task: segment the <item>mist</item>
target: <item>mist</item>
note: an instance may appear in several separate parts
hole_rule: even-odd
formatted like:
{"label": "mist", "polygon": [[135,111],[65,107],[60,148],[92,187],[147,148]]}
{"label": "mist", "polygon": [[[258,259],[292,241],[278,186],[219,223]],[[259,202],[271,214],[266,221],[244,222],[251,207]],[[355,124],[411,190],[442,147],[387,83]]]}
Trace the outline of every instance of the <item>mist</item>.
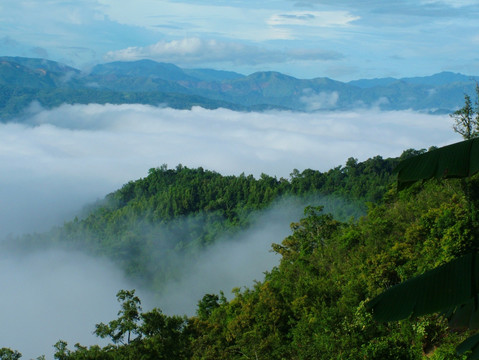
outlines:
{"label": "mist", "polygon": [[290,226],[292,222],[298,222],[304,215],[304,208],[309,205],[316,206],[324,206],[324,213],[334,213],[334,208],[341,207],[353,210],[355,206],[338,198],[317,196],[303,199],[291,197],[283,198],[277,201],[268,209],[251,214],[252,224],[249,228],[236,234],[222,237],[213,245],[200,252],[196,262],[184,264],[178,280],[167,282],[161,296],[157,297],[156,304],[164,312],[170,315],[177,314],[195,315],[198,302],[206,294],[218,294],[222,291],[227,299],[231,299],[233,295],[232,290],[236,288],[252,287],[256,281],[263,280],[265,272],[269,271],[275,266],[279,264],[280,256],[272,251],[272,243],[281,243],[283,239],[292,234]]}
{"label": "mist", "polygon": [[[96,259],[77,252],[66,252],[58,250],[52,250],[22,256],[4,253],[0,255],[0,282],[2,286],[2,294],[0,298],[0,347],[8,347],[20,351],[25,359],[35,358],[41,355],[46,355],[47,359],[53,358],[53,345],[61,339],[66,341],[72,346],[78,342],[84,345],[102,344],[107,345],[105,341],[94,336],[93,332],[97,323],[110,321],[116,318],[119,307],[115,296],[119,289],[131,289],[133,285],[124,279],[120,270],[104,259]],[[147,301],[148,295],[139,295]]]}
{"label": "mist", "polygon": [[258,176],[262,173],[288,178],[293,169],[303,170],[309,168],[325,171],[345,163],[350,156],[362,161],[377,155],[385,157],[398,156],[406,149],[445,145],[460,140],[453,132],[451,120],[448,116],[436,116],[405,111],[395,112],[374,111],[302,113],[285,112],[245,113],[222,109],[208,110],[197,108],[182,110],[141,105],[91,105],[65,105],[49,111],[33,104],[26,115],[15,123],[0,124],[0,166],[2,173],[0,180],[0,239],[7,234],[47,230],[51,226],[72,218],[75,212],[85,204],[100,198],[131,180],[146,176],[149,168],[167,164],[171,167],[181,164],[190,167],[200,166],[226,175],[243,173]]}
{"label": "mist", "polygon": [[[13,122],[0,124],[0,240],[6,236],[43,231],[73,218],[86,205],[117,189],[129,181],[147,176],[148,169],[166,164],[173,167],[180,163],[189,167],[203,167],[226,175],[243,173],[258,176],[262,173],[288,178],[293,169],[303,170],[309,168],[325,171],[342,164],[351,156],[361,161],[377,155],[385,157],[398,156],[406,149],[445,145],[460,140],[452,131],[450,118],[409,112],[384,112],[374,111],[303,113],[284,112],[244,113],[222,109],[210,110],[199,108],[180,110],[140,105],[92,105],[65,105],[48,111],[34,104],[27,114]],[[78,342],[85,345],[99,342],[92,334],[94,324],[114,319],[118,310],[115,294],[118,290],[134,288],[111,263],[79,253],[48,251],[20,257],[9,254],[0,255],[0,279],[2,286],[0,321],[0,345],[19,350],[26,358],[52,354],[52,345],[62,338],[72,345]],[[197,303],[204,294],[222,291],[229,297],[233,287],[250,286],[279,261],[279,257],[270,252],[271,243],[280,241],[290,233],[289,224],[301,217],[303,204],[285,207],[279,204],[273,209],[258,215],[254,224],[249,230],[221,242],[201,255],[201,261],[186,267],[177,281],[168,283],[165,292],[151,304],[170,314],[193,314]],[[150,295],[140,296],[144,302],[149,302]]]}

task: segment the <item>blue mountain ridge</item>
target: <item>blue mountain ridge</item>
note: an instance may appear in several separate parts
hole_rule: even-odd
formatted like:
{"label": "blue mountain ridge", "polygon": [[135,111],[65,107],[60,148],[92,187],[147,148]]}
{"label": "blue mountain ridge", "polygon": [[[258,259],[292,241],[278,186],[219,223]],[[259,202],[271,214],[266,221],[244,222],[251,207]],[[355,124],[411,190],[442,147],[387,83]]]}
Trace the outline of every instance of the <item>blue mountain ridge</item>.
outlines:
{"label": "blue mountain ridge", "polygon": [[274,71],[258,72],[248,75],[212,69],[183,69],[173,64],[144,60],[125,62],[120,61],[95,65],[88,73],[51,60],[16,57],[0,57],[0,116],[4,119],[18,114],[32,101],[38,101],[45,107],[57,106],[61,101],[69,103],[107,102],[114,103],[125,103],[136,102],[155,105],[160,103],[177,108],[189,108],[193,106],[203,106],[207,108],[223,107],[243,111],[255,111],[278,109],[298,111],[347,110],[361,108],[377,108],[381,110],[411,110],[433,113],[449,113],[462,106],[465,94],[473,95],[479,77],[450,72],[443,72],[425,77],[361,79],[348,82],[343,82],[324,77],[309,79],[300,79]]}

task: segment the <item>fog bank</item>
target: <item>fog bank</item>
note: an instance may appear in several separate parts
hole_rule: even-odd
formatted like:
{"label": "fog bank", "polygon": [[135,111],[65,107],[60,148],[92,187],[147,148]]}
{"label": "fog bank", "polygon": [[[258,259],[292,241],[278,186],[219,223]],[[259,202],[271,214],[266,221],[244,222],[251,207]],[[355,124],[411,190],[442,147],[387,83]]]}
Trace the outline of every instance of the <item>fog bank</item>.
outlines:
{"label": "fog bank", "polygon": [[3,253],[0,257],[0,284],[2,284],[2,293],[0,300],[0,347],[8,347],[20,351],[25,359],[35,358],[43,354],[49,359],[53,358],[53,345],[60,339],[67,341],[72,347],[76,343],[87,345],[106,343],[92,334],[97,323],[108,322],[116,318],[120,306],[116,299],[116,293],[121,289],[129,289],[133,286],[125,280],[118,269],[106,261],[95,259],[79,253],[56,251],[50,251],[21,256]]}
{"label": "fog bank", "polygon": [[281,243],[284,238],[291,234],[290,223],[299,221],[303,216],[305,205],[321,205],[321,198],[301,199],[287,198],[277,202],[269,209],[252,214],[253,222],[252,226],[246,230],[232,236],[220,238],[216,244],[202,251],[199,255],[196,263],[186,264],[181,271],[180,280],[168,282],[162,294],[157,301],[157,305],[167,314],[181,314],[194,315],[197,309],[197,303],[206,294],[218,294],[222,290],[227,298],[232,298],[232,289],[236,287],[251,287],[255,281],[261,281],[264,277],[264,272],[269,271],[279,263],[280,256],[270,250],[272,243]]}
{"label": "fog bank", "polygon": [[349,157],[355,157],[361,161],[376,155],[385,157],[398,156],[407,148],[426,148],[433,145],[439,146],[460,140],[451,130],[451,119],[447,116],[434,116],[406,111],[394,112],[366,111],[344,112],[298,113],[289,112],[245,113],[222,109],[208,110],[197,108],[190,110],[179,110],[141,105],[66,105],[47,111],[35,106],[17,123],[0,124],[0,166],[2,173],[0,180],[0,238],[6,234],[44,230],[71,217],[81,206],[117,189],[126,182],[146,176],[148,169],[167,163],[171,168],[180,163],[189,167],[201,166],[225,174],[253,174],[258,177],[261,173],[287,178],[293,169],[311,168],[325,171],[333,167],[344,164]]}

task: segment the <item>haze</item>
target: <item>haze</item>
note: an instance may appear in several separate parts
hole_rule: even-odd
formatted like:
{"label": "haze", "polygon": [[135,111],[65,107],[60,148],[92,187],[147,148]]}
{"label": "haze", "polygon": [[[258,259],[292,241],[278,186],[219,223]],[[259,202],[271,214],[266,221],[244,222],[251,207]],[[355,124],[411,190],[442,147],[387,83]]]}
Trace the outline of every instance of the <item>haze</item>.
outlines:
{"label": "haze", "polygon": [[361,160],[378,155],[389,157],[399,156],[407,148],[427,148],[433,145],[439,146],[459,140],[451,128],[451,119],[447,116],[436,116],[406,112],[386,112],[369,111],[338,113],[316,113],[310,114],[286,112],[256,113],[242,113],[222,109],[208,110],[197,108],[187,111],[138,105],[92,105],[65,105],[50,111],[38,109],[26,119],[27,123],[0,124],[0,166],[2,170],[0,181],[0,236],[43,230],[72,217],[85,204],[96,200],[117,189],[127,182],[147,175],[147,169],[167,164],[172,168],[179,164],[190,167],[199,166],[225,174],[252,174],[258,177],[262,172],[269,175],[288,178],[293,169],[313,168],[323,171],[344,164],[350,156]]}

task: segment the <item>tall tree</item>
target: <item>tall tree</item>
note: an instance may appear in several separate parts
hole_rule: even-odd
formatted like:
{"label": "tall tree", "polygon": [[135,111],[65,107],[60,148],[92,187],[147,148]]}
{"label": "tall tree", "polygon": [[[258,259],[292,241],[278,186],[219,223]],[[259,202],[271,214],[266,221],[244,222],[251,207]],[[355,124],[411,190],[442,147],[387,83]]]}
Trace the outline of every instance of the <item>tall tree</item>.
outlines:
{"label": "tall tree", "polygon": [[465,99],[464,106],[456,111],[450,115],[455,121],[453,127],[454,131],[460,134],[466,140],[479,136],[479,85],[476,81],[475,93],[476,91],[476,99],[473,106],[471,98],[468,94],[463,95]]}
{"label": "tall tree", "polygon": [[140,338],[139,326],[138,323],[140,319],[141,305],[141,301],[135,294],[135,290],[127,291],[129,290],[120,290],[117,294],[117,299],[121,304],[121,308],[118,313],[119,317],[117,320],[110,321],[108,325],[103,323],[97,324],[94,334],[102,338],[110,337],[114,343],[130,344],[135,339],[131,339],[133,334]]}
{"label": "tall tree", "polygon": [[10,348],[5,348],[5,347],[0,349],[0,360],[17,360],[21,358],[22,356],[22,354],[15,350],[11,350]]}
{"label": "tall tree", "polygon": [[472,105],[471,99],[469,95],[465,94],[464,96],[465,100],[464,106],[456,111],[450,115],[455,121],[453,127],[454,131],[458,133],[463,136],[463,138],[467,140],[477,136],[478,134],[478,129],[477,118],[474,117],[475,112]]}

